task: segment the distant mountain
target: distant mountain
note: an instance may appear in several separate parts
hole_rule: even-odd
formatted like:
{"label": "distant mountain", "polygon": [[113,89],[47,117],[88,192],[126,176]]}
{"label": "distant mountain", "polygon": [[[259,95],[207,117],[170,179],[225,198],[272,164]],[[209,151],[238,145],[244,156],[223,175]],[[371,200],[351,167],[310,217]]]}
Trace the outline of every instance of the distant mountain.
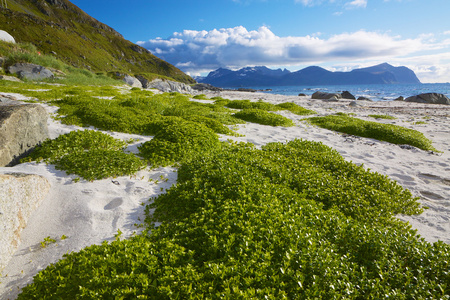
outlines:
{"label": "distant mountain", "polygon": [[9,0],[0,4],[0,29],[5,30],[15,38],[16,42],[34,44],[42,53],[55,55],[58,59],[76,67],[83,68],[96,72],[117,72],[130,74],[146,74],[150,77],[157,76],[166,76],[185,83],[195,83],[193,79],[172,65],[158,58],[145,49],[123,38],[121,34],[110,27],[98,21],[67,0]]}
{"label": "distant mountain", "polygon": [[197,81],[220,87],[237,87],[260,86],[274,86],[311,85],[339,85],[362,84],[394,84],[405,83],[420,84],[419,80],[413,71],[405,67],[395,67],[383,62],[382,64],[366,68],[356,69],[349,72],[332,72],[320,67],[313,66],[294,72],[279,69],[275,70],[268,69],[267,67],[248,67],[235,71],[221,68],[209,73],[207,77],[203,78],[197,78]]}

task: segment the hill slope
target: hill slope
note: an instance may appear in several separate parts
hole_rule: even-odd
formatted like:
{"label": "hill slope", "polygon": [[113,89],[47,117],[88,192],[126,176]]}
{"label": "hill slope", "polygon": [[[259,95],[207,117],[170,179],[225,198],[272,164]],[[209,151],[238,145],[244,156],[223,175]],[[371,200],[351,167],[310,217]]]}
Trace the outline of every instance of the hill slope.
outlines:
{"label": "hill slope", "polygon": [[11,34],[17,42],[24,43],[28,42],[34,44],[42,53],[55,55],[59,59],[73,66],[87,69],[96,72],[119,72],[131,74],[156,74],[166,76],[185,83],[195,83],[193,79],[172,65],[158,58],[145,49],[123,38],[123,36],[115,30],[91,17],[68,0],[7,0],[7,8],[0,7],[0,29],[4,30]]}

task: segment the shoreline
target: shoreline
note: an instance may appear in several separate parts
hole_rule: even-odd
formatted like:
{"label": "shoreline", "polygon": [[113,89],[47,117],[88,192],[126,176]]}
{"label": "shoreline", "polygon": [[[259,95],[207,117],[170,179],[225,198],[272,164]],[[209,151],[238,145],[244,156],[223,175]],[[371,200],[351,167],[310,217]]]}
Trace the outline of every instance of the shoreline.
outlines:
{"label": "shoreline", "polygon": [[[302,121],[305,117],[282,111],[278,113],[293,120],[296,127],[274,127],[250,123],[235,125],[241,137],[221,136],[221,140],[230,140],[254,143],[258,147],[271,142],[285,142],[296,138],[321,142],[337,151],[347,160],[359,165],[364,164],[365,168],[388,176],[420,198],[419,202],[428,208],[419,216],[398,216],[399,220],[408,221],[427,242],[441,241],[450,244],[450,164],[450,106],[414,103],[357,101],[359,105],[355,107],[348,105],[355,100],[324,101],[303,97],[249,92],[224,91],[204,93],[210,98],[217,96],[233,100],[237,99],[262,100],[277,104],[283,102],[293,102],[305,108],[315,110],[320,116],[339,112],[352,113],[361,119],[375,121],[369,114],[388,114],[398,118],[394,120],[377,119],[382,123],[394,124],[417,130],[425,134],[442,153],[434,153],[417,149],[404,149],[397,145],[366,138],[345,135],[310,125]],[[118,229],[123,232],[122,237],[126,238],[139,231],[135,225],[144,217],[144,207],[140,204],[162,193],[177,181],[176,169],[168,167],[141,171],[133,178],[125,176],[114,179],[119,185],[113,184],[110,178],[91,182],[81,181],[73,184],[73,177],[44,164],[27,163],[8,168],[0,168],[0,173],[19,172],[39,174],[47,178],[52,186],[51,191],[38,209],[34,212],[22,234],[22,242],[2,274],[0,288],[1,297],[15,299],[20,288],[29,283],[33,276],[49,264],[58,261],[65,253],[79,250],[90,245],[113,240]],[[50,118],[48,122],[51,139],[80,127],[62,124]],[[152,137],[107,132],[115,137],[124,139],[138,138],[135,144],[130,145],[129,150],[133,152],[137,150],[137,145]],[[46,237],[58,238],[63,235],[69,237],[43,249],[38,244]],[[148,179],[167,178],[167,182],[154,183]],[[55,107],[44,105],[49,113],[55,113]],[[211,100],[194,100],[206,103]]]}

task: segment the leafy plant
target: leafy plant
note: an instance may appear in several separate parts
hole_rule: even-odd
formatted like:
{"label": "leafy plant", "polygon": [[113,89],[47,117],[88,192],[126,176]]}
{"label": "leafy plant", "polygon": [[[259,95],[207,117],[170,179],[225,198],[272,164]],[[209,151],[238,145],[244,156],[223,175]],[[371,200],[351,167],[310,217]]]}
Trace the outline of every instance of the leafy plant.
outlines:
{"label": "leafy plant", "polygon": [[277,126],[282,126],[286,127],[295,126],[292,120],[280,115],[268,112],[264,110],[258,109],[245,109],[234,114],[235,117],[241,119],[245,121],[256,123],[264,125]]}
{"label": "leafy plant", "polygon": [[[252,144],[230,144],[208,154],[196,157],[180,167],[178,183],[153,201],[152,208],[156,211],[147,220],[150,231],[130,238],[88,247],[78,252],[66,254],[64,259],[38,273],[31,284],[24,288],[18,299],[55,298],[65,297],[80,298],[179,299],[367,299],[385,298],[412,299],[445,299],[450,292],[449,279],[450,246],[441,242],[430,244],[419,238],[410,226],[392,217],[397,213],[419,213],[418,204],[407,191],[386,177],[373,173],[344,160],[337,152],[319,143],[295,140],[286,144],[273,143],[257,150]],[[161,225],[154,227],[152,221],[162,221]],[[319,193],[324,188],[329,192]]]}
{"label": "leafy plant", "polygon": [[378,119],[382,119],[393,120],[398,118],[388,115],[372,114],[371,114],[367,116]]}
{"label": "leafy plant", "polygon": [[123,149],[127,144],[123,141],[115,139],[108,135],[103,133],[91,130],[86,130],[82,131],[72,131],[53,140],[46,140],[39,146],[27,157],[21,161],[29,161],[34,160],[39,161],[43,160],[48,163],[55,164],[57,169],[64,170],[69,174],[76,174],[87,180],[92,180],[133,174],[144,167],[145,165],[140,159],[133,154],[129,153],[124,153]]}
{"label": "leafy plant", "polygon": [[421,132],[403,127],[390,124],[383,124],[375,122],[366,121],[356,118],[350,117],[343,115],[330,115],[323,117],[314,117],[306,119],[309,122],[320,127],[345,133],[365,137],[372,138],[396,144],[408,144],[424,150],[429,150],[438,151],[432,146],[432,142],[424,136]]}

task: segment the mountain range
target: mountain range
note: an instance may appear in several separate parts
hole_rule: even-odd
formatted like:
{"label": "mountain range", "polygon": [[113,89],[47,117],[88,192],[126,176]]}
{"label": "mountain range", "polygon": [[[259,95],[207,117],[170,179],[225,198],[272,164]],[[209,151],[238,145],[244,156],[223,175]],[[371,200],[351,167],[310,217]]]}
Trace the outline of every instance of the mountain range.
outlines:
{"label": "mountain range", "polygon": [[317,66],[310,66],[295,72],[279,69],[273,70],[263,66],[253,67],[247,67],[236,71],[220,68],[209,73],[207,77],[200,78],[196,78],[198,82],[207,83],[219,87],[245,87],[268,86],[285,86],[308,85],[347,85],[370,84],[420,84],[420,81],[412,70],[403,66],[395,67],[387,63],[383,63],[375,66],[365,68],[355,69],[349,72],[332,72]]}
{"label": "mountain range", "polygon": [[165,61],[158,58],[146,49],[127,40],[119,33],[109,26],[98,21],[67,0],[9,0],[0,4],[0,29],[10,33],[18,43],[33,43],[41,53],[53,55],[58,59],[72,66],[89,70],[93,72],[118,72],[133,75],[144,75],[149,78],[156,77],[167,77],[185,83],[192,83],[196,81],[177,68]]}

